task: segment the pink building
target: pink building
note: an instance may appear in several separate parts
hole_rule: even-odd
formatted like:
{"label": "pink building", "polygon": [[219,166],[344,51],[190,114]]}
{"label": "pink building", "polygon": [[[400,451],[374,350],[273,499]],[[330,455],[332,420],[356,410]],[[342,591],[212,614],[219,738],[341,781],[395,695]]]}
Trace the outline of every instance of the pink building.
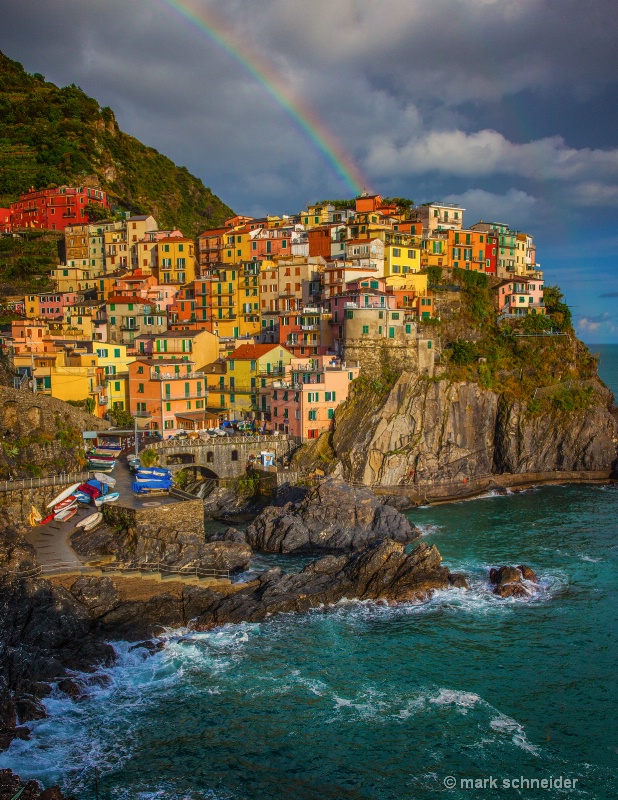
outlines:
{"label": "pink building", "polygon": [[62,319],[66,308],[76,305],[83,299],[82,294],[68,292],[59,294],[46,294],[38,295],[39,305],[39,312],[42,317],[48,319]]}
{"label": "pink building", "polygon": [[114,289],[114,294],[120,296],[143,298],[155,307],[157,311],[166,311],[174,302],[178,293],[178,287],[173,285],[162,285],[158,283],[157,278],[153,275],[144,275],[138,270],[117,280]]}
{"label": "pink building", "polygon": [[270,390],[271,421],[274,430],[281,431],[305,440],[318,438],[320,434],[330,429],[336,408],[339,404],[347,399],[351,381],[358,377],[360,370],[359,366],[349,366],[333,356],[320,356],[313,358],[294,358],[286,369],[285,379],[274,382]]}
{"label": "pink building", "polygon": [[546,310],[544,304],[543,293],[544,281],[536,278],[529,279],[519,277],[502,281],[497,288],[499,313],[517,316],[525,316],[535,314],[546,315]]}

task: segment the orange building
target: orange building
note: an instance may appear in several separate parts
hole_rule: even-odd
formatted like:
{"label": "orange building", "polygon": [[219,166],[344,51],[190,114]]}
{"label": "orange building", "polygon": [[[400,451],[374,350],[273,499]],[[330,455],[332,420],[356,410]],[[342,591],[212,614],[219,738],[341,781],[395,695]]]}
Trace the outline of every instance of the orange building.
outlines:
{"label": "orange building", "polygon": [[209,427],[205,410],[206,404],[206,382],[204,372],[195,372],[195,362],[191,360],[182,360],[175,358],[150,358],[140,357],[129,365],[129,401],[131,414],[149,418],[148,427],[153,430],[158,430],[166,437],[171,436],[179,430]]}

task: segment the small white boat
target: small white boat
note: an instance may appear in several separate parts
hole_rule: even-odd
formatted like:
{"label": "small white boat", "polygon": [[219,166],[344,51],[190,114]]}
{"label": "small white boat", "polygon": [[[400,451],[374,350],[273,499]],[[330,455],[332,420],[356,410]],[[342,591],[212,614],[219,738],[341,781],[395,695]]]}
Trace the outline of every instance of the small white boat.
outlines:
{"label": "small white boat", "polygon": [[81,481],[70,486],[64,490],[56,497],[49,503],[47,504],[46,508],[52,508],[58,503],[72,495],[75,491],[80,486]]}
{"label": "small white boat", "polygon": [[56,504],[52,510],[52,513],[56,514],[60,512],[76,506],[78,501],[76,495],[70,495],[70,496]]}
{"label": "small white boat", "polygon": [[76,523],[75,527],[84,529],[86,531],[93,529],[97,525],[102,521],[103,517],[102,513],[98,512],[95,512]]}
{"label": "small white boat", "polygon": [[54,519],[61,522],[65,522],[74,516],[77,511],[76,505],[73,505],[62,510],[58,512],[54,515]]}
{"label": "small white boat", "polygon": [[103,473],[94,472],[94,478],[102,484],[104,484],[112,488],[116,485],[116,479],[109,476]]}
{"label": "small white boat", "polygon": [[106,495],[102,495],[95,499],[95,504],[98,508],[105,503],[113,502],[119,499],[119,492],[113,492]]}

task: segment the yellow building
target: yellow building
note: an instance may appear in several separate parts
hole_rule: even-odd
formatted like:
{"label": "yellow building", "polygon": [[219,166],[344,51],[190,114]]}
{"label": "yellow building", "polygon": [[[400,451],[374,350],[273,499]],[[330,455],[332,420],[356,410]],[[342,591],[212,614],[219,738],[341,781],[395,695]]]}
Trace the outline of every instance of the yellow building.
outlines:
{"label": "yellow building", "polygon": [[127,242],[127,231],[125,223],[121,223],[121,227],[115,227],[104,232],[104,245],[105,267],[106,272],[114,271],[120,268],[129,268],[131,265],[131,255],[129,246]]}
{"label": "yellow building", "polygon": [[[283,346],[276,344],[267,344],[253,345],[245,344],[233,351],[226,359],[226,375],[208,376],[209,406],[214,405],[225,408],[230,419],[241,419],[256,415],[259,410],[259,394],[268,390],[274,380],[279,379],[285,374],[285,368],[294,356],[292,352]],[[214,396],[210,396],[211,391]]]}
{"label": "yellow building", "polygon": [[242,228],[231,231],[223,235],[223,248],[221,252],[221,258],[223,263],[228,264],[239,264],[244,261],[250,261],[252,257],[251,252],[252,237],[249,229]]}
{"label": "yellow building", "polygon": [[155,360],[168,360],[173,359],[191,361],[199,369],[206,364],[212,362],[219,357],[219,338],[208,330],[188,331],[171,330],[156,334],[145,334],[135,338],[134,343],[140,354]]}
{"label": "yellow building", "polygon": [[428,274],[408,273],[400,275],[393,275],[386,277],[386,283],[387,287],[391,287],[395,290],[410,290],[416,295],[426,295],[428,288]]}
{"label": "yellow building", "polygon": [[158,279],[160,284],[185,284],[193,282],[197,276],[197,263],[195,253],[195,245],[193,240],[185,237],[167,237],[157,242],[157,249]]}
{"label": "yellow building", "polygon": [[213,332],[221,339],[235,339],[241,337],[251,337],[259,333],[260,325],[260,262],[247,261],[243,264],[210,270],[209,276],[195,282],[195,316],[197,325]]}
{"label": "yellow building", "polygon": [[384,247],[384,277],[388,277],[392,275],[405,275],[419,272],[421,268],[421,252],[420,247],[416,247],[409,244],[401,243],[397,244],[391,243],[386,243]]}
{"label": "yellow building", "polygon": [[97,278],[91,274],[89,268],[85,267],[66,264],[53,269],[50,274],[51,279],[55,282],[58,293],[68,293],[84,291],[88,289],[97,287]]}

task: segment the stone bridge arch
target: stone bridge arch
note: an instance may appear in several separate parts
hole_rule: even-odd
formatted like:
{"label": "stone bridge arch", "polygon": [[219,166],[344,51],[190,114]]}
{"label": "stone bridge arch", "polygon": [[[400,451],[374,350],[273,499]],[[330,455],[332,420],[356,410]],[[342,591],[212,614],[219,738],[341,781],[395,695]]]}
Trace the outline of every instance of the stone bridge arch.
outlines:
{"label": "stone bridge arch", "polygon": [[244,473],[251,455],[257,460],[262,450],[274,453],[276,462],[281,465],[288,460],[296,445],[290,437],[282,436],[266,436],[252,437],[236,436],[223,439],[214,437],[204,441],[200,440],[159,442],[153,446],[159,456],[159,463],[174,472],[190,466],[200,467],[210,470],[221,479],[238,477]]}

